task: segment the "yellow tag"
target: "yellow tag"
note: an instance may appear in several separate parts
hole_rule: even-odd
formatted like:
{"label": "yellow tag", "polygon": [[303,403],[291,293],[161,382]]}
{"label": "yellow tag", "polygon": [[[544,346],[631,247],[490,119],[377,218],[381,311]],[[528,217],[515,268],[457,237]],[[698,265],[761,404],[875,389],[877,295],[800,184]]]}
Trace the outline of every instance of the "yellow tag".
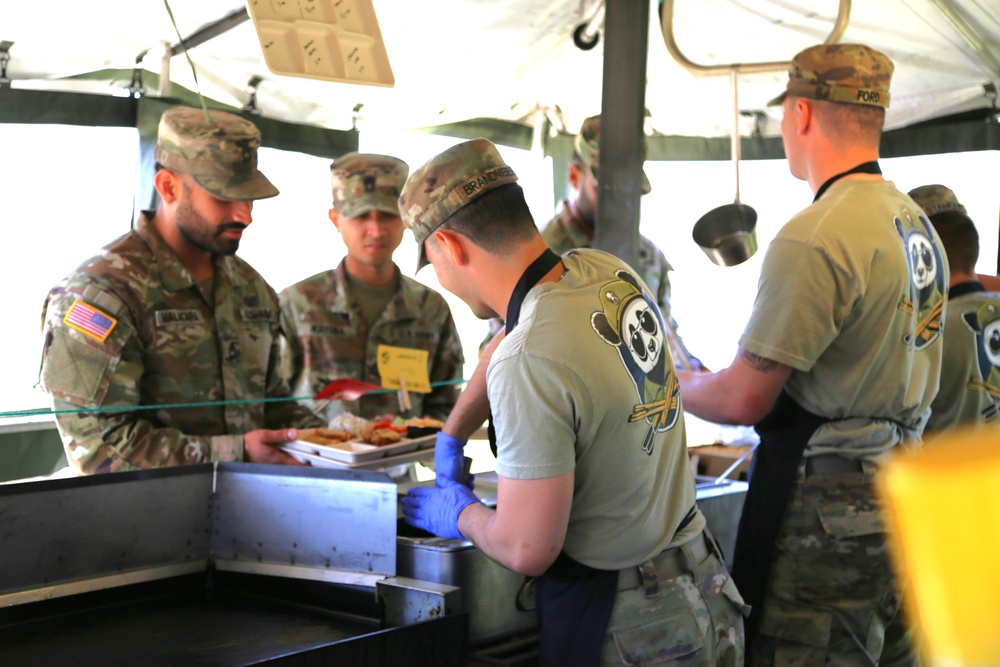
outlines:
{"label": "yellow tag", "polygon": [[425,350],[405,348],[383,345],[379,345],[377,350],[378,358],[378,370],[380,374],[383,388],[401,389],[401,378],[405,380],[405,387],[408,392],[429,393],[431,389],[427,368],[429,353]]}

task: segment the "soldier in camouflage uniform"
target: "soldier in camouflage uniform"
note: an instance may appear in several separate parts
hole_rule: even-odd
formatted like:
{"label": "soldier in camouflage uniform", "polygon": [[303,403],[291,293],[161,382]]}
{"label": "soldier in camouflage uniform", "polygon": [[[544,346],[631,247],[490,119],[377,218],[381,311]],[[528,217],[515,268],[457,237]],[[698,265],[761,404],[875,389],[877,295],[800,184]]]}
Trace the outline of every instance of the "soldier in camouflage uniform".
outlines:
{"label": "soldier in camouflage uniform", "polygon": [[699,667],[743,665],[743,604],[695,500],[695,487],[687,453],[682,407],[660,311],[633,270],[612,254],[579,248],[560,256],[552,252],[538,232],[514,173],[491,142],[478,138],[455,146],[432,159],[409,177],[400,197],[400,213],[444,287],[463,299],[480,318],[504,313],[506,336],[491,349],[487,383],[496,432],[499,505],[487,508],[458,477],[456,465],[444,476],[436,450],[437,488],[416,487],[402,500],[404,516],[412,524],[443,537],[471,539],[486,555],[514,571],[536,577],[540,638],[540,664],[573,666],[679,664]]}
{"label": "soldier in camouflage uniform", "polygon": [[[568,182],[577,195],[572,199],[563,201],[555,217],[542,228],[542,237],[557,254],[563,254],[571,249],[591,247],[597,213],[597,173],[599,161],[600,116],[592,116],[585,120],[574,140],[574,155],[567,174]],[[678,325],[673,317],[670,306],[671,287],[669,273],[673,269],[660,249],[647,237],[640,235],[639,241],[637,270],[655,297],[669,328],[669,340],[677,368],[701,368],[700,361],[691,355],[677,332]],[[642,193],[647,194],[651,188],[647,177],[643,171]]]}
{"label": "soldier in camouflage uniform", "polygon": [[[328,215],[346,243],[348,253],[336,269],[317,274],[283,290],[280,295],[284,335],[283,360],[295,395],[314,395],[333,379],[350,378],[381,385],[377,354],[380,344],[428,351],[428,375],[432,384],[461,379],[464,360],[461,342],[447,302],[440,294],[411,278],[402,275],[391,256],[402,240],[404,229],[399,217],[398,196],[409,171],[407,165],[396,157],[353,153],[338,158],[331,166],[333,206]],[[405,417],[428,416],[444,420],[458,399],[458,386],[445,384],[433,387],[430,394],[410,392],[412,409],[401,414]],[[400,413],[396,392],[369,394],[354,401],[332,401],[325,412],[328,419],[345,410],[365,418]]]}
{"label": "soldier in camouflage uniform", "polygon": [[939,238],[914,201],[883,178],[877,160],[893,65],[889,57],[861,44],[816,45],[797,54],[791,63],[786,91],[772,103],[783,105],[782,136],[791,174],[809,183],[815,201],[784,225],[766,251],[754,308],[731,366],[716,373],[678,373],[686,410],[714,422],[754,424],[761,437],[739,527],[732,571],[743,598],[754,607],[747,624],[748,665],[910,665],[918,662],[899,600],[904,581],[894,577],[875,479],[880,463],[889,452],[918,447],[940,377],[942,353],[941,328],[949,269]]}
{"label": "soldier in camouflage uniform", "polygon": [[[252,201],[277,195],[277,189],[256,169],[260,132],[248,121],[228,113],[178,107],[162,114],[155,155],[158,164],[154,182],[160,200],[156,211],[142,211],[133,230],[108,245],[50,291],[43,310],[44,343],[39,384],[52,398],[69,463],[80,473],[89,474],[221,461],[296,463],[277,448],[298,435],[290,426],[321,426],[319,418],[293,401],[263,401],[291,396],[279,366],[279,322],[277,294],[253,268],[235,255],[243,229],[250,224]],[[182,403],[236,402],[232,404],[173,407]],[[97,411],[68,412],[77,406]]]}

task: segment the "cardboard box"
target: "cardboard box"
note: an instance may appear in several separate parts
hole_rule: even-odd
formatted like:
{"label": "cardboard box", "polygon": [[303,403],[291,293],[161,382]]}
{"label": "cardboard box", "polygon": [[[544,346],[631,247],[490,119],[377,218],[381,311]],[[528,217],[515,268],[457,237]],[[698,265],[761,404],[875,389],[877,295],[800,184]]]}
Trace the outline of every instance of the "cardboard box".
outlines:
{"label": "cardboard box", "polygon": [[[693,472],[697,475],[715,478],[721,475],[738,459],[750,450],[750,445],[706,445],[688,448]],[[751,455],[742,461],[737,468],[726,477],[731,480],[748,481]]]}

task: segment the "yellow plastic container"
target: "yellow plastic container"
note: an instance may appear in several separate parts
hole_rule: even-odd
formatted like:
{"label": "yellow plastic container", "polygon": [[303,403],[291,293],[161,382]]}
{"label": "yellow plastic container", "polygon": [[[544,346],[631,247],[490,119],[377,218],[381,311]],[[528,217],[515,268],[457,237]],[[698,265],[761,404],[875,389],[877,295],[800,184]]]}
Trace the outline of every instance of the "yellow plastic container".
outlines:
{"label": "yellow plastic container", "polygon": [[935,666],[1000,666],[1000,433],[960,431],[930,443],[922,450],[891,457],[877,481],[887,510],[886,523],[895,545],[893,556],[905,586],[908,610],[922,639],[924,656]]}

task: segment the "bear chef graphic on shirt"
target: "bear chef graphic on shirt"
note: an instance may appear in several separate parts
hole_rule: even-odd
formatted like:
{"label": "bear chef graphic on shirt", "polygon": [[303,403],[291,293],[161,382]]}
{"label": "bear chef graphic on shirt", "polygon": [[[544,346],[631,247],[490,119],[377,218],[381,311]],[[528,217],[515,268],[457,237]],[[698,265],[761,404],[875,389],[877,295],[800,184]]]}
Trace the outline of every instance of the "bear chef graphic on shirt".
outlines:
{"label": "bear chef graphic on shirt", "polygon": [[637,278],[626,270],[618,270],[615,275],[618,279],[602,285],[598,294],[602,309],[591,314],[591,323],[594,331],[607,343],[617,349],[619,356],[635,387],[639,401],[628,418],[629,423],[644,420],[649,425],[641,448],[649,455],[652,451],[652,441],[655,433],[672,429],[677,420],[679,403],[679,389],[669,351],[666,346],[662,316],[649,295],[641,288]]}
{"label": "bear chef graphic on shirt", "polygon": [[982,304],[977,311],[968,311],[961,314],[965,324],[975,335],[977,365],[979,377],[971,378],[968,385],[970,389],[982,392],[989,397],[989,404],[980,412],[984,421],[991,421],[1000,415],[1000,301],[990,300]]}
{"label": "bear chef graphic on shirt", "polygon": [[905,246],[910,273],[910,294],[902,296],[898,308],[916,318],[914,333],[904,336],[904,342],[918,351],[923,349],[935,340],[941,333],[946,291],[946,279],[941,249],[935,241],[930,221],[922,215],[915,218],[911,212],[904,209],[902,216],[894,220],[896,228]]}

